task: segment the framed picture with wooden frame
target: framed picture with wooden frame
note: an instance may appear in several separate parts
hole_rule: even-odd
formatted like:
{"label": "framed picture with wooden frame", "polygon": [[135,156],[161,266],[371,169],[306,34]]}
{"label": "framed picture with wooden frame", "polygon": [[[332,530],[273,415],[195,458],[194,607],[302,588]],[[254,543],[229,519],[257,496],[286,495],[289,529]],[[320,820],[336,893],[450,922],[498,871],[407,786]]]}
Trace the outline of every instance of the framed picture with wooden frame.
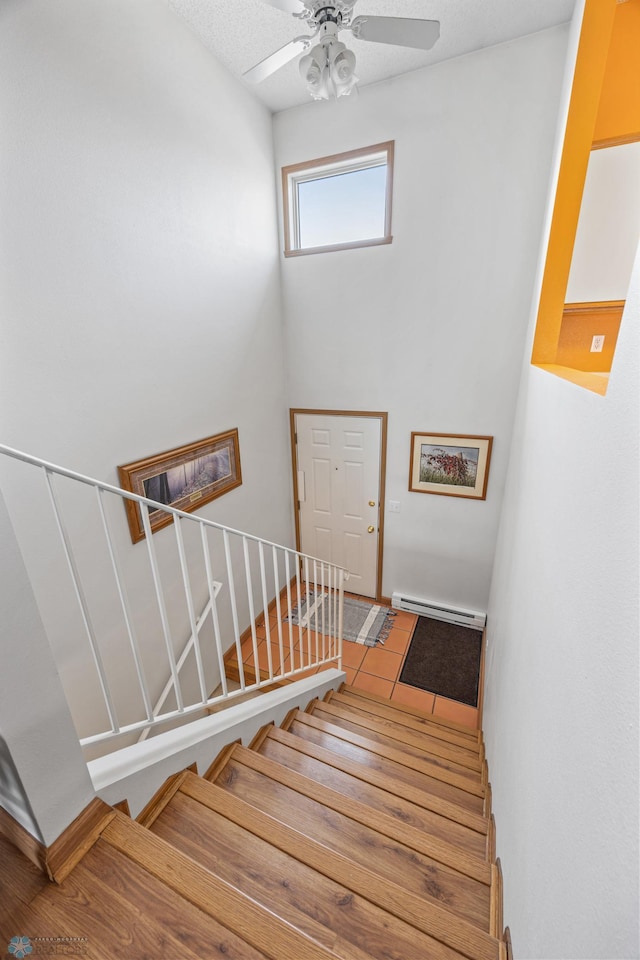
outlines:
{"label": "framed picture with wooden frame", "polygon": [[[120,484],[123,489],[185,512],[191,512],[236,487],[242,484],[238,430],[235,428],[211,437],[118,467]],[[140,511],[145,507],[131,500],[124,500],[132,542],[136,543],[146,537]],[[153,533],[173,522],[172,514],[148,506],[150,526]]]}
{"label": "framed picture with wooden frame", "polygon": [[464,436],[411,432],[409,491],[484,500],[486,495],[493,437],[470,435]]}

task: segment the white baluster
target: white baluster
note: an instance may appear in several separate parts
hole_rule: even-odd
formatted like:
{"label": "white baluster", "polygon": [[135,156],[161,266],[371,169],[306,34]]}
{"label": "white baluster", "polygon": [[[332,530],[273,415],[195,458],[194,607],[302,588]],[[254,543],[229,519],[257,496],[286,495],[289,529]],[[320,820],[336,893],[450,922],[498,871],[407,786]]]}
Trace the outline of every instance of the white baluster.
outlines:
{"label": "white baluster", "polygon": [[174,522],[176,541],[180,563],[187,607],[189,623],[191,628],[191,636],[193,640],[193,647],[196,663],[202,703],[206,703],[208,699],[208,694],[205,679],[198,632],[191,588],[181,527],[181,518],[176,517]]}
{"label": "white baluster", "polygon": [[283,640],[282,619],[281,598],[280,593],[279,562],[278,551],[275,545],[272,548],[272,560],[274,580],[275,600],[275,605],[277,621],[278,641],[278,645],[280,660],[280,673],[283,674],[286,672],[284,668],[284,647]]}
{"label": "white baluster", "polygon": [[58,530],[60,535],[85,629],[94,661],[112,733],[117,733],[120,729],[117,718],[95,632],[92,624],[86,599],[73,553],[71,542],[66,531],[49,470],[45,468],[44,472]]}
{"label": "white baluster", "polygon": [[255,625],[255,616],[252,587],[252,580],[250,568],[250,562],[247,538],[243,536],[242,538],[245,568],[245,575],[248,598],[250,625],[256,677],[256,681],[259,686],[261,680],[258,653],[257,635]]}
{"label": "white baluster", "polygon": [[298,638],[300,662],[299,666],[302,668],[304,664],[303,635],[302,618],[302,594],[300,581],[301,559],[299,554],[295,554],[296,562],[296,590],[297,598],[298,620]]}
{"label": "white baluster", "polygon": [[273,670],[271,646],[271,635],[270,630],[267,588],[263,543],[259,541],[258,546],[262,593],[263,607],[263,613],[265,625],[265,630],[269,678],[273,680]]}
{"label": "white baluster", "polygon": [[216,602],[217,590],[214,584],[209,546],[207,535],[207,529],[205,525],[201,523],[200,528],[203,551],[209,595],[210,599],[212,619],[216,652],[223,694],[226,697],[228,693],[227,681],[221,639],[219,621]]}
{"label": "white baluster", "polygon": [[144,672],[141,654],[121,572],[115,548],[110,531],[104,507],[103,498],[104,492],[95,486],[99,510],[114,574],[115,581],[135,666],[144,706],[146,717],[150,722],[153,718],[153,710]]}
{"label": "white baluster", "polygon": [[243,661],[238,620],[237,606],[231,557],[228,530],[223,530],[223,538],[231,607],[235,641],[241,690],[245,690],[245,681]]}
{"label": "white baluster", "polygon": [[343,630],[344,589],[344,572],[341,568],[338,575],[339,579],[338,614],[338,629],[337,633],[338,657],[338,669],[342,669]]}
{"label": "white baluster", "polygon": [[180,713],[184,712],[184,707],[170,631],[167,613],[154,544],[153,541],[148,509],[141,507],[140,512],[145,532],[148,553],[161,622],[163,635],[178,709]]}
{"label": "white baluster", "polygon": [[291,670],[295,669],[294,649],[293,638],[293,623],[292,616],[293,610],[292,605],[291,582],[291,576],[289,556],[289,551],[285,549],[285,573],[287,597],[288,623],[289,644],[290,654]]}

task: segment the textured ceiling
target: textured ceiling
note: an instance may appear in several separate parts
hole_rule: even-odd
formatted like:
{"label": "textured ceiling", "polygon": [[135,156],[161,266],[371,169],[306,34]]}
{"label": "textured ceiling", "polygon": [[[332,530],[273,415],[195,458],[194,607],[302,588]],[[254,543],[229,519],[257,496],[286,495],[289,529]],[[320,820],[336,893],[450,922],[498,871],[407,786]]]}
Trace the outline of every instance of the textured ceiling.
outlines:
{"label": "textured ceiling", "polygon": [[[430,52],[356,40],[347,30],[339,37],[355,53],[357,60],[356,72],[361,86],[548,28],[570,20],[576,0],[358,0],[353,15],[381,15],[440,20],[441,37]],[[238,77],[261,60],[296,37],[307,32],[303,23],[260,0],[169,0],[169,6],[186,20],[202,41],[229,70]],[[300,77],[297,58],[259,85],[247,84],[261,101],[276,112],[311,100]]]}

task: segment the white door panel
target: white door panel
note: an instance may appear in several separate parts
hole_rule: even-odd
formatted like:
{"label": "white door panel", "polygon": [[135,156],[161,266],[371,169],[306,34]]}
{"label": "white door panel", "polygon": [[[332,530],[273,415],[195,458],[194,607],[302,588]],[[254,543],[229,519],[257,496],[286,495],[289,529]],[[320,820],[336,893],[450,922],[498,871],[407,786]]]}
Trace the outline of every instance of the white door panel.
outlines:
{"label": "white door panel", "polygon": [[303,552],[342,566],[349,571],[348,591],[372,597],[376,596],[378,553],[378,527],[380,484],[381,422],[379,418],[347,417],[318,414],[296,414],[298,475],[303,477],[304,495],[299,508],[301,548]]}

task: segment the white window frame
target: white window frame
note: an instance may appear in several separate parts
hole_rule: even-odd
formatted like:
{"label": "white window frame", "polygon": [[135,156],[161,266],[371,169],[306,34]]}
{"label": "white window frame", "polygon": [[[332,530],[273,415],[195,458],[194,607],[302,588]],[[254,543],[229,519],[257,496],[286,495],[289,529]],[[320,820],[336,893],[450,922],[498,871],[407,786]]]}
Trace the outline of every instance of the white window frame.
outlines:
{"label": "white window frame", "polygon": [[[391,220],[393,180],[394,141],[388,141],[348,152],[282,167],[282,185],[284,232],[284,256],[290,257],[392,243]],[[298,199],[298,184],[310,181],[371,168],[378,166],[387,166],[384,235],[376,238],[314,247],[300,247],[300,238]]]}

